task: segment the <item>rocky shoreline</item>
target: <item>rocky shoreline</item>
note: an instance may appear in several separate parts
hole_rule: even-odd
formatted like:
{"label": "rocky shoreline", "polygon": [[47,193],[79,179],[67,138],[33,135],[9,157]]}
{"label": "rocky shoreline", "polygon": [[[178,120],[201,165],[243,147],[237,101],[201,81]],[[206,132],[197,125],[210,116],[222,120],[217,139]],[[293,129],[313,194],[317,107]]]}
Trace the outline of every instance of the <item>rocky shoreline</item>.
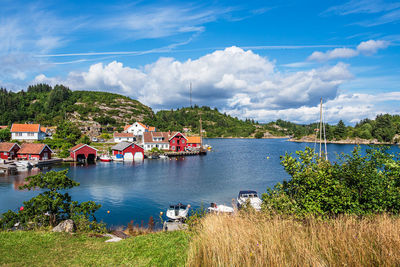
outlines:
{"label": "rocky shoreline", "polygon": [[[340,140],[327,140],[326,143],[337,144],[341,144],[368,145],[396,145],[396,143],[382,142],[377,141],[379,140],[373,139],[375,140],[370,140],[358,138],[352,138],[354,139],[346,138],[348,139]],[[299,139],[291,138],[288,139],[288,141],[295,142],[315,143],[315,137],[306,136]],[[318,139],[317,142],[319,142]]]}

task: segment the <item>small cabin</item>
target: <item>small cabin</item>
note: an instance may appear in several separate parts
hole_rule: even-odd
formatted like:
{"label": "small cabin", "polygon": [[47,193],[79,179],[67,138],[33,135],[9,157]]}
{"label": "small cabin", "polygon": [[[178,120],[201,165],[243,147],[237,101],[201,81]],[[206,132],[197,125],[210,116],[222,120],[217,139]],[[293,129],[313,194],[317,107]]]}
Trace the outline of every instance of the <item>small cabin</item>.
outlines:
{"label": "small cabin", "polygon": [[95,161],[97,157],[97,152],[98,150],[86,144],[78,144],[70,149],[70,157],[73,158],[74,161],[78,161],[95,162]]}
{"label": "small cabin", "polygon": [[188,136],[190,137],[186,137],[188,138],[187,145],[189,147],[196,148],[200,148],[201,146],[201,137],[199,136]]}
{"label": "small cabin", "polygon": [[17,153],[17,157],[20,159],[24,159],[29,160],[33,159],[34,160],[44,160],[51,159],[52,154],[53,152],[48,145],[44,144],[32,143],[25,143],[23,144],[22,144],[20,149]]}
{"label": "small cabin", "polygon": [[0,159],[4,159],[6,160],[11,159],[11,160],[16,158],[17,156],[17,152],[19,151],[20,147],[17,143],[12,143],[2,142],[4,143],[0,143]]}

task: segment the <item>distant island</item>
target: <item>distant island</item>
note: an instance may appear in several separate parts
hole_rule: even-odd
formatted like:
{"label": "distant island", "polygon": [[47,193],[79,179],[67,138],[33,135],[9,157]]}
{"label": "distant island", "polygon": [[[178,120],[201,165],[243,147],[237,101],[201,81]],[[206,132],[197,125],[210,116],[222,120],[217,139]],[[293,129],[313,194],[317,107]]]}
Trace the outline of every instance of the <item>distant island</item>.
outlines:
{"label": "distant island", "polygon": [[[210,138],[287,138],[291,141],[302,142],[314,142],[316,130],[318,127],[318,123],[301,124],[280,120],[267,123],[260,123],[251,119],[240,119],[221,112],[216,108],[194,106],[155,112],[149,107],[137,101],[122,95],[98,91],[73,91],[62,85],[51,86],[46,84],[36,84],[28,87],[26,91],[13,92],[0,87],[0,125],[6,126],[16,122],[27,123],[32,122],[50,126],[56,126],[62,121],[74,122],[80,129],[90,129],[89,135],[95,136],[116,131],[122,131],[124,126],[135,121],[139,121],[145,124],[154,126],[160,131],[179,131],[187,133],[200,134],[200,117],[202,121],[203,136]],[[326,124],[325,128],[327,141],[334,143],[367,144],[391,144],[400,142],[400,115],[380,114],[374,120],[368,119],[361,120],[354,126],[346,126],[342,120],[336,125]]]}

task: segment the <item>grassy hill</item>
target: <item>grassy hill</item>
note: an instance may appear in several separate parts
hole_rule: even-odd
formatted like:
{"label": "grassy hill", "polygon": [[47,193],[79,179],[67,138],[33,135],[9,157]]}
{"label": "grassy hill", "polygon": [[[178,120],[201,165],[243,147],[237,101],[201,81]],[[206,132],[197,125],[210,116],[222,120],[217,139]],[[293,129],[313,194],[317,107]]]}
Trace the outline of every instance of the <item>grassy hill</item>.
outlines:
{"label": "grassy hill", "polygon": [[14,122],[36,122],[45,125],[57,125],[61,120],[65,119],[73,121],[79,124],[84,124],[87,122],[96,122],[102,125],[122,126],[137,120],[141,121],[153,117],[154,114],[151,108],[142,104],[138,101],[122,95],[104,92],[90,91],[72,91],[66,87],[59,85],[52,87],[45,84],[37,84],[39,85],[29,86],[27,91],[13,92],[4,89],[0,89],[0,125],[9,125]]}

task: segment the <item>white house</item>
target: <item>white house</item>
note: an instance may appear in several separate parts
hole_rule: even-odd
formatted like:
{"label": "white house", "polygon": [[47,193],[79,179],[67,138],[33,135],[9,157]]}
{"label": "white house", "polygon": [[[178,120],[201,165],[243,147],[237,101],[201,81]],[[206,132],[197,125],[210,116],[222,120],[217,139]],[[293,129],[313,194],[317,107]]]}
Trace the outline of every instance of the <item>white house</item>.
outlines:
{"label": "white house", "polygon": [[113,138],[114,136],[114,142],[119,143],[124,141],[127,142],[132,142],[136,141],[136,139],[133,133],[122,133],[114,132]]}
{"label": "white house", "polygon": [[156,147],[160,149],[161,150],[169,150],[170,145],[169,142],[169,133],[167,132],[144,132],[143,137],[143,147],[145,151],[149,151],[153,148]]}
{"label": "white house", "polygon": [[135,124],[125,126],[124,131],[124,132],[128,133],[132,133],[136,136],[143,136],[143,133],[148,132],[154,132],[156,131],[155,127],[149,126],[143,125],[145,124],[138,122],[133,123]]}
{"label": "white house", "polygon": [[46,135],[47,134],[41,130],[44,128],[39,125],[41,124],[13,124],[11,128],[11,139],[14,140],[32,141],[36,141],[45,139]]}

